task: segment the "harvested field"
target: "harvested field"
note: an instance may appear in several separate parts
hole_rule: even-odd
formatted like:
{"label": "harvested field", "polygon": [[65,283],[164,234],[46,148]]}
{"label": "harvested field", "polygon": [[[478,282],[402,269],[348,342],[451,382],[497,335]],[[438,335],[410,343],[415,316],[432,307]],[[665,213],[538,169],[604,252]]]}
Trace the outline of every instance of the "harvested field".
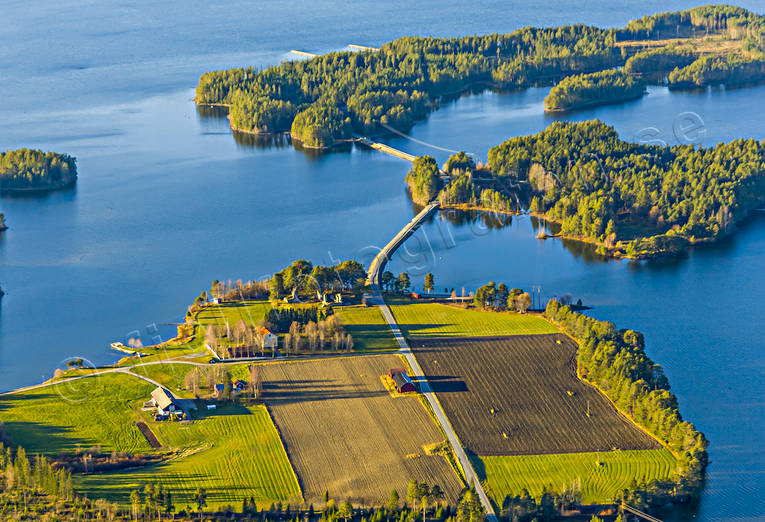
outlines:
{"label": "harvested field", "polygon": [[576,344],[564,334],[547,335],[522,335],[509,337],[414,340],[411,344],[418,361],[462,442],[469,450],[481,456],[504,455],[524,455],[621,450],[657,449],[662,446],[617,411],[600,392],[579,380],[576,375]]}
{"label": "harvested field", "polygon": [[401,359],[394,355],[370,355],[365,356],[262,365],[264,399],[279,430],[291,462],[299,478],[306,502],[320,503],[325,490],[335,499],[351,499],[354,503],[379,504],[387,502],[392,488],[396,488],[401,496],[405,495],[408,481],[412,478],[441,486],[450,501],[456,500],[462,484],[445,458],[437,455],[428,456],[422,447],[443,441],[443,435],[416,397],[391,397],[379,378],[390,369],[401,366]]}

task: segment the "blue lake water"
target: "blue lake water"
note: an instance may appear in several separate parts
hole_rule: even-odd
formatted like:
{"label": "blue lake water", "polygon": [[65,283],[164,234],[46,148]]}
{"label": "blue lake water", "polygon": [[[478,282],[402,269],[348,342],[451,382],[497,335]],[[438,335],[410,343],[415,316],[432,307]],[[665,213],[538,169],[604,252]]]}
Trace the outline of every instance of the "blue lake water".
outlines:
{"label": "blue lake water", "polygon": [[[80,174],[76,188],[40,197],[1,197],[0,208],[12,229],[0,235],[0,284],[7,293],[0,305],[0,390],[37,382],[69,356],[82,356],[98,364],[113,360],[107,344],[138,330],[148,343],[158,323],[172,322],[212,279],[260,278],[300,256],[322,263],[365,254],[388,241],[413,214],[403,187],[406,162],[367,150],[355,149],[312,157],[283,144],[257,148],[236,142],[223,118],[201,117],[191,100],[198,76],[206,70],[241,65],[268,65],[286,58],[290,49],[326,52],[352,43],[375,45],[405,34],[457,35],[512,30],[522,26],[583,22],[605,26],[623,25],[628,19],[655,11],[691,7],[691,2],[672,0],[659,2],[563,1],[547,7],[520,2],[443,5],[432,0],[404,6],[391,2],[216,3],[193,1],[175,5],[153,2],[3,2],[7,23],[0,28],[0,148],[37,147],[76,155]],[[754,217],[729,239],[673,259],[646,262],[602,261],[580,245],[536,240],[530,219],[521,217],[505,228],[488,228],[481,220],[456,225],[438,216],[407,243],[407,250],[391,264],[394,271],[408,270],[419,287],[424,273],[432,270],[438,287],[474,288],[490,279],[521,287],[541,286],[543,298],[569,293],[593,306],[592,315],[645,332],[649,354],[664,366],[684,412],[712,441],[708,484],[696,518],[702,520],[753,520],[765,518],[765,459],[760,440],[765,432],[765,343],[758,331],[762,315],[759,306],[765,285],[765,219]],[[574,112],[565,119],[599,118],[615,127],[626,140],[659,139],[671,144],[688,139],[706,145],[741,137],[765,138],[762,120],[765,87],[677,94],[655,87],[641,101]],[[511,136],[538,132],[555,119],[541,111],[546,89],[531,89],[517,93],[469,95],[448,103],[410,131],[411,138],[386,138],[386,142],[415,154],[430,153],[443,162],[449,152],[424,145],[472,152],[485,159],[488,148]],[[763,1],[747,1],[741,6],[763,10]]]}

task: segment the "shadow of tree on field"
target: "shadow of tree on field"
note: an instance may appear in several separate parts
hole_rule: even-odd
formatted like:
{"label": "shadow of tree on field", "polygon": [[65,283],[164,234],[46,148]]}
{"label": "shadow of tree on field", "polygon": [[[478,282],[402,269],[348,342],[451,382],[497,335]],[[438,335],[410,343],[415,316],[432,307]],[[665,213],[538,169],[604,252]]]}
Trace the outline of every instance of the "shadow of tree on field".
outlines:
{"label": "shadow of tree on field", "polygon": [[388,392],[384,389],[376,390],[360,390],[354,383],[340,384],[333,384],[333,380],[325,379],[317,379],[313,380],[268,380],[263,383],[263,398],[268,405],[282,405],[291,403],[330,400],[369,398],[388,396]]}
{"label": "shadow of tree on field", "polygon": [[487,479],[485,465],[482,459],[469,448],[465,448],[466,455],[467,455],[481,483]]}
{"label": "shadow of tree on field", "polygon": [[24,447],[28,454],[40,453],[49,456],[55,456],[62,452],[70,452],[80,447],[86,448],[99,443],[72,436],[72,429],[62,426],[56,426],[24,421],[13,421],[3,420],[3,426],[6,433],[13,443]]}

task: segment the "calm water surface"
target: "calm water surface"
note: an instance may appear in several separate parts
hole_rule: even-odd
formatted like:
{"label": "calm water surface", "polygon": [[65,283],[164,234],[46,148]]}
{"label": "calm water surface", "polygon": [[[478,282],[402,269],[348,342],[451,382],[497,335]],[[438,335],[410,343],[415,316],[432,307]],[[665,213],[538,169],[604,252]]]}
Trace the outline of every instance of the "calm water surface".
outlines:
{"label": "calm water surface", "polygon": [[[0,306],[0,389],[39,382],[67,357],[81,356],[100,364],[113,360],[107,344],[137,330],[150,342],[147,325],[173,321],[213,278],[261,278],[299,256],[322,262],[365,254],[370,246],[382,246],[413,214],[402,184],[407,165],[394,158],[358,149],[311,157],[283,144],[260,147],[236,143],[223,119],[200,116],[190,99],[198,76],[207,70],[238,65],[268,65],[286,58],[289,48],[325,52],[353,43],[376,45],[405,34],[457,35],[512,30],[521,26],[583,22],[609,27],[657,10],[689,8],[693,3],[676,0],[635,3],[606,1],[564,1],[548,6],[519,2],[446,5],[428,0],[404,7],[390,2],[259,2],[114,3],[77,0],[35,3],[10,0],[2,4],[7,23],[0,26],[0,148],[34,147],[71,153],[78,158],[80,178],[76,188],[40,197],[1,197],[0,207],[12,229],[0,235],[0,283],[7,293]],[[456,225],[438,217],[412,238],[391,268],[410,271],[419,286],[425,271],[435,272],[437,285],[470,289],[491,279],[522,287],[541,286],[544,297],[569,293],[593,306],[592,315],[646,332],[649,354],[663,364],[686,413],[712,441],[708,485],[696,518],[703,520],[755,520],[765,518],[765,459],[759,442],[765,430],[764,342],[758,332],[765,260],[765,220],[754,218],[731,239],[676,259],[640,263],[603,261],[580,247],[555,240],[537,241],[528,218],[515,218],[505,228],[487,228],[481,220]],[[689,136],[705,145],[741,137],[765,138],[761,117],[765,88],[680,94],[656,87],[641,101],[572,113],[566,119],[602,118],[627,139],[662,139],[670,144],[689,137],[679,132],[690,112],[703,131]],[[411,131],[413,139],[391,138],[387,142],[414,153],[432,153],[442,162],[449,154],[418,142],[469,151],[484,159],[489,147],[510,136],[537,132],[554,120],[541,111],[546,88],[514,93],[467,96],[448,103]],[[742,6],[762,10],[763,1],[746,1]]]}

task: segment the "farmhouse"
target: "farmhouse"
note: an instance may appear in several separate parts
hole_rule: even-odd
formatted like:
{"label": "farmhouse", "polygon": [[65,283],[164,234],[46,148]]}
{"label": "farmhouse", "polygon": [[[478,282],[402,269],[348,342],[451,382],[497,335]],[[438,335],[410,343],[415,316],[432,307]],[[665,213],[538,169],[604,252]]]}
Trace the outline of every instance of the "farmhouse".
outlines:
{"label": "farmhouse", "polygon": [[157,387],[151,394],[151,404],[157,408],[158,415],[167,415],[171,413],[181,413],[182,409],[177,402],[175,398],[170,391],[163,387]]}
{"label": "farmhouse", "polygon": [[278,336],[270,331],[268,328],[263,327],[260,332],[262,336],[262,349],[270,348],[268,349],[274,349],[278,348]]}
{"label": "farmhouse", "polygon": [[416,390],[411,380],[407,375],[404,369],[399,368],[389,370],[388,375],[393,381],[396,387],[396,390],[400,393],[415,392]]}

